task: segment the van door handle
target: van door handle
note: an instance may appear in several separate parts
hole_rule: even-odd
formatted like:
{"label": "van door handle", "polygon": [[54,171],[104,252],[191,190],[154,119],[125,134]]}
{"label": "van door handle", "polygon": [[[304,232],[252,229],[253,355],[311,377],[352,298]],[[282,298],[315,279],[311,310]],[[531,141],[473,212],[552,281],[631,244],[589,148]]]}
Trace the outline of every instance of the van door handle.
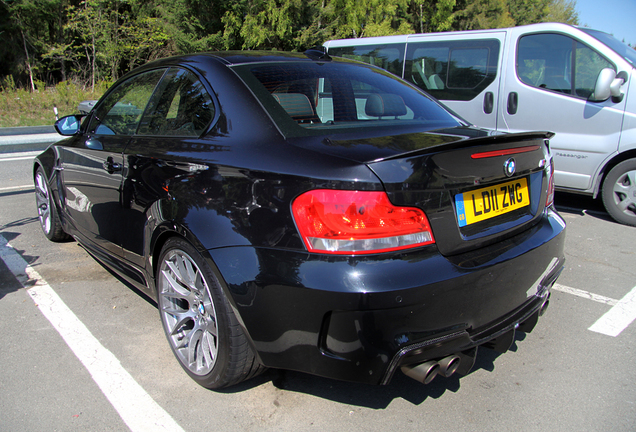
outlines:
{"label": "van door handle", "polygon": [[518,95],[516,92],[512,92],[508,94],[507,108],[507,112],[512,115],[516,114],[517,113],[518,105]]}
{"label": "van door handle", "polygon": [[486,92],[484,98],[483,107],[484,113],[489,114],[493,113],[494,103],[494,96],[492,92]]}

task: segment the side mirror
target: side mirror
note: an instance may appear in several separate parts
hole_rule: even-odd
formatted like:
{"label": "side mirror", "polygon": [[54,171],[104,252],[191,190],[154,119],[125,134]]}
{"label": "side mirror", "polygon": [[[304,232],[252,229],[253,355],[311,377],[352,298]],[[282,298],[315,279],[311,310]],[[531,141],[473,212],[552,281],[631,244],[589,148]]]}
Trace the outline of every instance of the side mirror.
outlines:
{"label": "side mirror", "polygon": [[597,78],[596,84],[594,89],[594,93],[590,96],[590,100],[599,102],[607,100],[611,97],[621,99],[623,95],[621,91],[621,86],[625,83],[625,79],[622,73],[617,76],[616,72],[610,68],[603,68],[600,72]]}
{"label": "side mirror", "polygon": [[71,136],[75,134],[80,128],[80,121],[81,117],[76,115],[70,115],[62,118],[55,122],[54,126],[57,132],[62,135],[67,136]]}

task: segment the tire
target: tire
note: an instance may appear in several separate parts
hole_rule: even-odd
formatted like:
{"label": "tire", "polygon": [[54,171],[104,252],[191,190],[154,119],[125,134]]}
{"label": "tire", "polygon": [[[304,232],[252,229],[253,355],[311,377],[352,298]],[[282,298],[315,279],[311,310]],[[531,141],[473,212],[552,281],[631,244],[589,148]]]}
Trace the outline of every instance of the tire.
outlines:
{"label": "tire", "polygon": [[182,367],[191,378],[205,388],[218,389],[236,384],[257,375],[265,370],[258,361],[222,290],[219,280],[212,269],[190,243],[179,237],[173,237],[167,241],[161,252],[157,274],[157,290],[158,308],[165,333],[173,353]]}
{"label": "tire", "polygon": [[38,166],[34,180],[35,186],[35,192],[36,204],[38,212],[38,217],[41,229],[47,238],[52,241],[57,242],[68,240],[69,236],[63,231],[57,209],[54,203],[46,177],[42,168]]}
{"label": "tire", "polygon": [[636,226],[636,159],[629,159],[618,164],[610,170],[603,182],[602,191],[602,195],[603,203],[607,211],[617,222],[628,225]]}

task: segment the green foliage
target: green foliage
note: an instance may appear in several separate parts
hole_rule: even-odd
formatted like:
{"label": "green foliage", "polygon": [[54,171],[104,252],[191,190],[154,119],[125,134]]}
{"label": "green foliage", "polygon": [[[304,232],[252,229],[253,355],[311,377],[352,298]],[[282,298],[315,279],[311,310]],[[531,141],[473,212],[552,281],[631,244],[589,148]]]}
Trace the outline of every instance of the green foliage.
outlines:
{"label": "green foliage", "polygon": [[8,76],[3,77],[1,81],[0,82],[0,90],[7,91],[15,91],[16,89],[16,85],[12,75],[8,75]]}
{"label": "green foliage", "polygon": [[333,0],[334,18],[337,22],[335,37],[362,37],[398,34],[413,33],[414,31],[408,20],[408,14],[409,0]]}
{"label": "green foliage", "polygon": [[545,21],[558,21],[573,24],[579,23],[575,0],[214,0],[0,0],[0,46],[0,84],[3,89],[28,88],[42,92],[45,87],[71,81],[85,83],[93,90],[104,82],[112,82],[131,69],[150,60],[175,54],[232,49],[253,49],[301,51],[334,38],[363,37],[424,32],[506,27]]}
{"label": "green foliage", "polygon": [[549,13],[549,5],[552,0],[507,0],[508,9],[512,18],[515,22],[515,25],[523,25],[540,22],[544,21]]}
{"label": "green foliage", "polygon": [[576,10],[576,0],[550,0],[548,7],[548,13],[545,21],[550,22],[560,22],[575,25],[579,24],[578,12]]}
{"label": "green foliage", "polygon": [[471,30],[489,28],[504,28],[514,26],[515,23],[508,9],[508,6],[505,0],[475,0],[466,3],[465,7],[455,13],[455,17],[456,25],[458,30]]}
{"label": "green foliage", "polygon": [[0,127],[30,126],[43,125],[52,125],[55,120],[53,107],[57,107],[60,116],[77,113],[79,101],[97,99],[105,92],[105,86],[94,92],[87,90],[81,85],[66,81],[51,87],[34,92],[25,89],[4,87],[7,80],[3,79],[3,86],[0,92]]}
{"label": "green foliage", "polygon": [[440,0],[433,2],[426,0],[415,0],[411,5],[412,14],[416,19],[414,23],[415,30],[421,33],[446,31],[451,30],[455,19],[453,12],[456,5],[456,0]]}

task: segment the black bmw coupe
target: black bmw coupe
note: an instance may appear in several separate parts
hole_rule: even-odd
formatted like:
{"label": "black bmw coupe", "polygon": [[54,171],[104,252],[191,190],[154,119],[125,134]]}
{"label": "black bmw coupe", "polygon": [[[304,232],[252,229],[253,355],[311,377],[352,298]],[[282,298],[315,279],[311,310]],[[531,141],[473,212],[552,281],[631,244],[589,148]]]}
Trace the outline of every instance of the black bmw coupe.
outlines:
{"label": "black bmw coupe", "polygon": [[56,122],[57,131],[68,138],[49,147],[34,160],[34,177],[39,218],[44,234],[53,242],[73,238],[94,257],[156,301],[167,339],[180,365],[200,385],[216,389],[240,383],[269,367],[296,370],[326,377],[375,384],[387,384],[398,369],[425,384],[438,375],[470,372],[479,346],[505,352],[514,341],[515,331],[530,332],[547,306],[551,288],[564,266],[565,223],[553,208],[553,166],[549,146],[550,133],[498,134],[471,126],[418,89],[379,68],[310,51],[305,54],[266,52],[230,52],[191,55],[158,60],[132,71],[115,83],[86,116],[67,116]]}

